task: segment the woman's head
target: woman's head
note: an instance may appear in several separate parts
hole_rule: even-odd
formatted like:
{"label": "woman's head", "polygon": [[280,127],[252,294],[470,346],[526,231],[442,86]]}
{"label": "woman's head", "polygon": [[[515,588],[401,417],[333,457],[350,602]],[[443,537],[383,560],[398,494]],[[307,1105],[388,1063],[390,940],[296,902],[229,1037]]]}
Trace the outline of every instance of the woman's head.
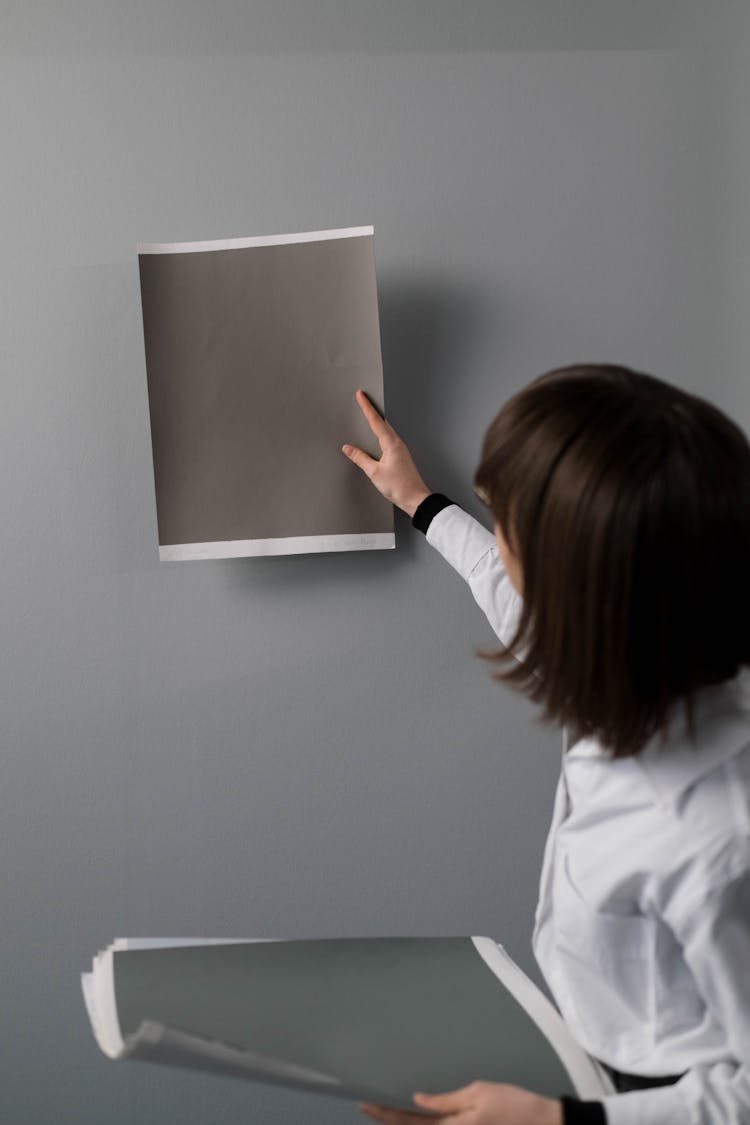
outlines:
{"label": "woman's head", "polygon": [[523,657],[518,663],[506,649],[490,658],[513,665],[496,675],[545,705],[543,719],[572,725],[580,734],[597,736],[615,757],[636,753],[655,732],[665,732],[674,703],[683,699],[691,729],[694,695],[701,686],[730,678],[750,659],[750,445],[740,428],[709,402],[649,375],[612,365],[580,365],[553,370],[541,376],[507,402],[487,431],[475,480],[476,489],[489,508],[523,590],[523,611],[511,648]]}

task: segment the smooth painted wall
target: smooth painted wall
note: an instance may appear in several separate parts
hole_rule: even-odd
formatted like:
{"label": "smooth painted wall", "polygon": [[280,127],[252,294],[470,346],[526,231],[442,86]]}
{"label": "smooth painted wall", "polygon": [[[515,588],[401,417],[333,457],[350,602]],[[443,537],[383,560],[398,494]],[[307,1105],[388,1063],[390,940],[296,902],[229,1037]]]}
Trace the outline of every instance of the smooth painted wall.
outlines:
{"label": "smooth painted wall", "polygon": [[78,975],[114,936],[492,935],[543,986],[530,946],[541,858],[559,766],[560,733],[538,726],[531,704],[494,683],[473,651],[494,638],[464,583],[398,513],[395,552],[159,564],[135,243],[207,239],[374,224],[387,414],[409,443],[428,483],[481,515],[470,486],[484,429],[508,396],[542,371],[571,362],[623,362],[707,395],[748,426],[749,141],[743,5],[661,3],[319,2],[79,3],[4,4],[0,19],[2,466],[1,848],[0,1117],[11,1125],[153,1125],[164,1122],[340,1123],[361,1119],[347,1103],[266,1087],[105,1060],[92,1040]]}

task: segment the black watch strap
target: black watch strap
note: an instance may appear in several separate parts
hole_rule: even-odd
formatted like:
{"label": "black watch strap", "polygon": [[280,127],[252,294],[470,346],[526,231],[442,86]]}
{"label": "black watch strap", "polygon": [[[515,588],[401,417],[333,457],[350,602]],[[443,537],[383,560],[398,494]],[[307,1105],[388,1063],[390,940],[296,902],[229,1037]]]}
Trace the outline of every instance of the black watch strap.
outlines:
{"label": "black watch strap", "polygon": [[440,493],[431,493],[417,507],[412,518],[412,525],[418,530],[426,534],[432,520],[441,510],[455,502]]}

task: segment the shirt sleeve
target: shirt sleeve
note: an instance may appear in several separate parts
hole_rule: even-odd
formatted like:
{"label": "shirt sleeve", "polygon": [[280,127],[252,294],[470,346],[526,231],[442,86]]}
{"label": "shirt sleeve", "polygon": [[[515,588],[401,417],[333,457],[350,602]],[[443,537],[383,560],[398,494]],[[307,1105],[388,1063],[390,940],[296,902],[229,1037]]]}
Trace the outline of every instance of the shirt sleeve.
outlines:
{"label": "shirt sleeve", "polygon": [[522,599],[514,589],[501,560],[493,534],[470,515],[454,503],[443,506],[430,519],[425,532],[427,540],[468,583],[475,600],[484,613],[492,629],[506,648],[514,635],[523,606]]}
{"label": "shirt sleeve", "polygon": [[750,867],[744,843],[720,882],[706,895],[690,899],[687,880],[676,879],[664,904],[663,915],[683,948],[683,954],[710,1012],[725,1030],[730,1057],[718,1063],[694,1066],[678,1082],[670,1086],[626,1093],[603,1098],[608,1125],[749,1125],[750,1110]]}

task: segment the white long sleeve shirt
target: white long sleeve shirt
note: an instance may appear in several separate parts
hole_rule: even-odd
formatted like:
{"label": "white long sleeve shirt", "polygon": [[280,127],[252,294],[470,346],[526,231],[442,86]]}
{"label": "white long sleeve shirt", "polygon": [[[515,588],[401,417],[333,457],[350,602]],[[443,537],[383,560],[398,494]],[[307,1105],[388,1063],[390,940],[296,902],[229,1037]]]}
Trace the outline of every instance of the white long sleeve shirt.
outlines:
{"label": "white long sleeve shirt", "polygon": [[[674,725],[663,751],[652,740],[638,756],[610,761],[597,741],[585,738],[570,746],[564,730],[562,764],[543,861],[532,942],[535,956],[565,1021],[586,1051],[620,1071],[647,1076],[686,1074],[675,1084],[602,1097],[608,1125],[750,1125],[750,678],[745,671],[734,680],[702,689],[697,702],[695,744],[688,742],[682,720]],[[492,533],[454,504],[435,515],[426,533],[427,541],[462,575],[502,643],[511,639],[523,604],[504,570]]]}

